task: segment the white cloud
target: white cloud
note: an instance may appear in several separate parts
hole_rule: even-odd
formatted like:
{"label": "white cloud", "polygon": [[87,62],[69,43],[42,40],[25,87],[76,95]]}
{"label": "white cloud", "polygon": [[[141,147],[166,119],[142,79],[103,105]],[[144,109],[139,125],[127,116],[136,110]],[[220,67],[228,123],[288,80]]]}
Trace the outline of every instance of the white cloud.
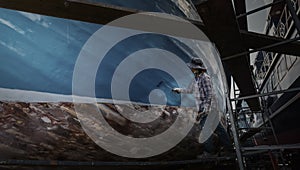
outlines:
{"label": "white cloud", "polygon": [[137,104],[147,106],[149,106],[149,104],[134,102],[130,101],[126,101],[107,99],[102,98],[86,97],[82,96],[68,95],[53,93],[34,91],[17,89],[1,88],[0,86],[0,101],[4,101],[25,102],[29,103],[32,102],[63,102],[84,103],[89,103],[94,104],[95,102],[102,103],[126,104]]}
{"label": "white cloud", "polygon": [[42,16],[37,14],[33,14],[25,12],[20,12],[22,11],[18,12],[22,15],[35,22],[37,21],[41,21],[42,20]]}
{"label": "white cloud", "polygon": [[0,23],[1,23],[9,27],[19,33],[24,35],[25,33],[25,31],[24,31],[11,23],[10,21],[5,20],[1,18],[0,19]]}
{"label": "white cloud", "polygon": [[47,28],[49,27],[49,23],[45,22],[42,15],[37,14],[33,14],[25,12],[23,12],[19,11],[20,14],[34,22],[39,23],[43,26]]}
{"label": "white cloud", "polygon": [[49,23],[43,22],[40,24],[47,28],[49,28]]}
{"label": "white cloud", "polygon": [[2,41],[0,41],[0,44],[6,47],[12,51],[13,51],[19,55],[21,56],[25,56],[25,53],[20,49],[14,47]]}

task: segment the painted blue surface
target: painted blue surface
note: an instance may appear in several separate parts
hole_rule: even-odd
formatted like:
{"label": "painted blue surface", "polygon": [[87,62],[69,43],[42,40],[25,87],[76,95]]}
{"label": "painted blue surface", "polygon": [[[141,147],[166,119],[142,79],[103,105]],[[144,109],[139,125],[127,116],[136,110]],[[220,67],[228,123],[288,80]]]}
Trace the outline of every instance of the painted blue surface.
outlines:
{"label": "painted blue surface", "polygon": [[1,35],[0,42],[0,86],[2,87],[46,92],[67,94],[71,94],[72,72],[76,59],[81,48],[85,42],[93,32],[101,27],[98,25],[85,23],[43,16],[38,17],[32,14],[28,14],[37,19],[35,20],[31,20],[18,12],[2,9],[1,8],[0,13],[2,23],[0,26]]}
{"label": "painted blue surface", "polygon": [[[72,92],[72,76],[75,63],[79,53],[83,45],[92,34],[102,26],[100,25],[33,14],[4,9],[0,9],[0,87],[5,88],[27,90],[70,95]],[[96,80],[96,96],[100,98],[110,98],[110,84],[112,75],[115,68],[122,59],[137,50],[152,47],[164,49],[170,51],[179,56],[187,62],[193,53],[190,49],[179,42],[166,36],[151,34],[138,35],[125,40],[116,45],[106,56],[99,68]],[[130,96],[133,101],[142,102],[148,102],[148,96],[150,91],[162,80],[171,83],[167,86],[177,86],[176,82],[168,75],[156,70],[146,70],[135,78],[130,87],[131,94]],[[184,15],[176,6],[172,1],[164,0],[108,0],[97,0],[97,2],[106,2],[116,5],[139,9],[147,11],[165,12],[182,16]],[[170,91],[170,89],[165,86],[159,87],[166,92],[169,104],[178,104],[180,97]],[[177,48],[179,44],[182,48]]]}

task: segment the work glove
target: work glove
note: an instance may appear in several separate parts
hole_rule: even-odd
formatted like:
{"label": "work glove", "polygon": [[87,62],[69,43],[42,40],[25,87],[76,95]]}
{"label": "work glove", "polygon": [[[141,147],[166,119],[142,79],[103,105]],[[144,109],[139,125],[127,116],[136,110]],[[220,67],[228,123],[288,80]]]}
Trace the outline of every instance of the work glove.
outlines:
{"label": "work glove", "polygon": [[206,112],[199,112],[196,117],[196,122],[199,122],[203,115],[204,117],[205,113]]}
{"label": "work glove", "polygon": [[208,109],[207,110],[207,106],[204,106],[202,110],[198,112],[197,117],[196,115],[196,120],[197,122],[200,121],[200,120],[206,113]]}
{"label": "work glove", "polygon": [[173,92],[180,93],[181,92],[181,88],[173,88],[172,90]]}

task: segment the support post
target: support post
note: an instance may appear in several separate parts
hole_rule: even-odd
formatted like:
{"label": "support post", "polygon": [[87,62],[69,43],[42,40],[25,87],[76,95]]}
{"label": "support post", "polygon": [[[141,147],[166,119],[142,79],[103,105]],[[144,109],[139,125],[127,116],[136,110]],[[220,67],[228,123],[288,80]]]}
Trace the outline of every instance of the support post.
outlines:
{"label": "support post", "polygon": [[229,115],[229,116],[231,124],[231,130],[233,135],[235,148],[236,152],[237,159],[239,167],[240,170],[244,170],[244,167],[242,155],[241,151],[240,144],[238,137],[238,134],[236,128],[236,123],[234,117],[231,103],[229,99],[229,95],[227,93],[226,97],[227,96],[226,98],[228,107],[231,107],[228,109]]}
{"label": "support post", "polygon": [[291,0],[286,0],[287,7],[294,21],[295,26],[298,32],[299,35],[300,33],[300,22],[299,17],[298,17],[296,12],[292,4]]}

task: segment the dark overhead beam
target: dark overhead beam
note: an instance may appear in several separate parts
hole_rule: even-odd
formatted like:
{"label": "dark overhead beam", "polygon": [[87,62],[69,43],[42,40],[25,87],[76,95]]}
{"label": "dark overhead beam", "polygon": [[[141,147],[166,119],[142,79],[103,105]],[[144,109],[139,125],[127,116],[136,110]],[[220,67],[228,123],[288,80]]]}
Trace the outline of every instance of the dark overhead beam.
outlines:
{"label": "dark overhead beam", "polygon": [[[132,14],[140,13],[145,11],[136,10],[95,2],[91,2],[84,0],[18,0],[0,0],[0,8],[4,8],[23,11],[33,13],[61,18],[77,20],[81,21],[94,23],[104,25],[122,17]],[[192,32],[184,31],[179,30],[188,30],[187,24],[182,24],[181,25],[182,21],[149,15],[143,15],[143,17],[135,17],[136,20],[133,22],[122,23],[122,25],[113,25],[115,26],[128,28],[148,32],[152,32],[181,37],[193,39],[203,39],[203,35],[196,35]],[[198,21],[188,20],[202,30],[204,30],[204,24]],[[169,28],[162,29],[158,26],[162,23],[167,24]],[[178,29],[173,29],[175,27]]]}
{"label": "dark overhead beam", "polygon": [[[247,0],[233,0],[235,12],[235,15],[238,16],[244,13],[246,13],[246,3],[245,1]],[[243,17],[245,18],[242,18],[238,20],[237,21],[239,28],[239,29],[248,30],[248,28],[247,17]],[[243,101],[238,101],[237,106],[237,107],[241,106],[242,102]],[[250,58],[248,55],[247,58]],[[246,56],[245,54],[244,56]],[[227,72],[226,74],[228,74]]]}
{"label": "dark overhead beam", "polygon": [[138,12],[137,10],[132,10],[124,8],[114,6],[101,3],[85,3],[68,0],[0,0],[0,7],[10,9],[23,11],[33,13],[45,15],[62,18],[71,19],[101,24],[105,24],[118,18],[131,14]]}
{"label": "dark overhead beam", "polygon": [[[238,16],[242,15],[246,13],[246,3],[245,1],[247,0],[234,0],[235,13],[237,17]],[[244,30],[248,30],[247,17],[243,17],[245,18],[240,18],[238,21],[239,28]]]}
{"label": "dark overhead beam", "polygon": [[[243,45],[243,43],[240,32],[233,6],[230,0],[208,0],[196,6],[197,9],[205,25],[207,32],[211,41],[215,43],[221,55],[221,58],[244,52],[247,50]],[[249,66],[247,54],[243,56],[222,62],[226,65],[233,78],[239,88],[241,93],[240,97],[245,96],[257,94],[254,84]],[[250,108],[255,111],[260,109],[260,107],[258,99],[248,99],[247,102]]]}
{"label": "dark overhead beam", "polygon": [[[274,44],[286,41],[285,39],[277,37],[271,36],[266,35],[242,30],[241,29],[241,33],[243,41],[245,47],[249,49],[258,49],[262,47],[268,46]],[[275,47],[269,48],[264,51],[267,51],[272,52],[285,54],[290,55],[300,56],[300,43],[299,41],[295,41],[287,44],[283,44]]]}

